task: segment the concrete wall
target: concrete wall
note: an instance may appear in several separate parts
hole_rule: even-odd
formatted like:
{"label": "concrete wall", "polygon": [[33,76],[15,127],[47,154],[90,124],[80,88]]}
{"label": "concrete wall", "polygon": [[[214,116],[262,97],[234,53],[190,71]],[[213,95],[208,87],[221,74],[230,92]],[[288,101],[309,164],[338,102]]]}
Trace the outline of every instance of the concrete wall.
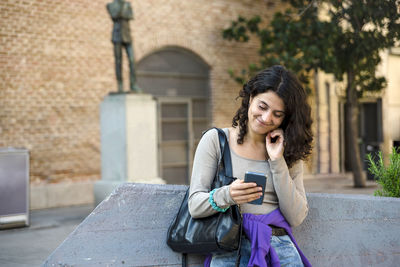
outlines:
{"label": "concrete wall", "polygon": [[[168,185],[125,184],[116,189],[111,196],[102,202],[50,256],[42,266],[181,266],[181,255],[172,251],[165,243],[168,226],[175,215],[185,192],[186,186]],[[294,231],[297,241],[305,254],[314,266],[396,266],[400,260],[400,199],[352,195],[314,194],[308,194],[310,211],[308,216],[301,226],[297,227]],[[191,266],[202,266],[202,256],[191,256],[189,262]]]}
{"label": "concrete wall", "polygon": [[49,184],[43,184],[30,187],[30,203],[29,210],[39,209],[43,209],[61,207],[76,205],[90,204],[94,203],[93,186],[93,182],[89,181],[84,181],[80,182],[59,183]]}

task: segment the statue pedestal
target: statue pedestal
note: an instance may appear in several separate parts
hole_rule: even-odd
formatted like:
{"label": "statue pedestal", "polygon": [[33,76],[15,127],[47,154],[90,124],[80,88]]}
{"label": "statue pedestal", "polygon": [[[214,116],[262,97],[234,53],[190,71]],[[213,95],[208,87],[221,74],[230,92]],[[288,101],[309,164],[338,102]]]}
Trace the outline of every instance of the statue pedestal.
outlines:
{"label": "statue pedestal", "polygon": [[100,118],[101,124],[101,180],[95,183],[94,190],[95,205],[97,205],[115,189],[119,185],[126,182],[149,183],[165,183],[165,181],[158,177],[157,122],[156,103],[151,95],[143,94],[111,94],[106,96],[101,104]]}

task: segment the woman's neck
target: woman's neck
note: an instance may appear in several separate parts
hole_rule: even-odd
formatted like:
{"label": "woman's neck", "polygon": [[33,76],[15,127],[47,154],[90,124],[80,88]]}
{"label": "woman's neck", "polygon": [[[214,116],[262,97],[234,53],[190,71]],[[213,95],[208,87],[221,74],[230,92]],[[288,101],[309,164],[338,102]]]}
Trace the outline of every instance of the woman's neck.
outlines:
{"label": "woman's neck", "polygon": [[238,144],[237,141],[239,133],[239,127],[235,127],[237,128],[232,128],[232,136],[230,133],[230,142],[230,146],[233,151],[238,155],[245,158],[255,160],[265,160],[266,156],[265,136],[255,135],[249,132],[245,136],[242,144]]}
{"label": "woman's neck", "polygon": [[248,128],[247,133],[244,138],[244,143],[247,142],[251,145],[257,146],[261,145],[265,146],[266,141],[265,139],[265,135],[255,134],[257,133],[255,133],[249,129]]}

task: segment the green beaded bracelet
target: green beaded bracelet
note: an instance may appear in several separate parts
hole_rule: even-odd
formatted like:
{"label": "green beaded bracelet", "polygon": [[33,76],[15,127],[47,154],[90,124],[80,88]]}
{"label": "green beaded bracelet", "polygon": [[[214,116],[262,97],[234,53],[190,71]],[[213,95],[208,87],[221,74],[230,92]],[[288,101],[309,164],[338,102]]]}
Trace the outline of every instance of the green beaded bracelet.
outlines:
{"label": "green beaded bracelet", "polygon": [[208,200],[211,205],[213,209],[219,212],[225,212],[229,207],[223,209],[217,206],[217,205],[214,201],[213,196],[215,192],[218,189],[217,188],[213,189],[210,193],[209,198]]}

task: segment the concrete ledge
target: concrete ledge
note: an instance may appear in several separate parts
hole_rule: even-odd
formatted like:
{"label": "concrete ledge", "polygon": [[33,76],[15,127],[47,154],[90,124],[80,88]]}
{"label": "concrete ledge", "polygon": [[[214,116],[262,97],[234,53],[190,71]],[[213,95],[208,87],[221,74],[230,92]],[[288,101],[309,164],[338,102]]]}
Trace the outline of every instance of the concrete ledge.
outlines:
{"label": "concrete ledge", "polygon": [[[96,206],[107,197],[119,186],[126,183],[127,182],[121,181],[103,180],[99,180],[94,183],[93,191],[94,195],[94,202],[95,206]],[[153,178],[144,179],[140,181],[135,181],[136,183],[157,184],[163,184],[167,183],[161,178],[157,177]]]}
{"label": "concrete ledge", "polygon": [[[186,186],[170,185],[126,184],[119,187],[92,212],[62,244],[54,251],[42,266],[181,266],[181,255],[172,251],[165,243],[167,228],[175,215],[185,192]],[[303,251],[314,266],[396,266],[400,261],[400,199],[352,195],[308,194],[310,210],[309,215],[302,225],[294,229],[296,237]],[[203,257],[191,255],[189,259],[190,266],[202,266]]]}
{"label": "concrete ledge", "polygon": [[94,201],[94,205],[96,206],[99,204],[106,198],[119,186],[120,186],[126,182],[120,181],[108,181],[100,180],[95,182],[93,187]]}
{"label": "concrete ledge", "polygon": [[400,261],[400,199],[392,198],[383,198],[371,196],[359,195],[327,194],[308,193],[309,215],[303,223],[293,231],[301,248],[314,266],[397,266]]}

